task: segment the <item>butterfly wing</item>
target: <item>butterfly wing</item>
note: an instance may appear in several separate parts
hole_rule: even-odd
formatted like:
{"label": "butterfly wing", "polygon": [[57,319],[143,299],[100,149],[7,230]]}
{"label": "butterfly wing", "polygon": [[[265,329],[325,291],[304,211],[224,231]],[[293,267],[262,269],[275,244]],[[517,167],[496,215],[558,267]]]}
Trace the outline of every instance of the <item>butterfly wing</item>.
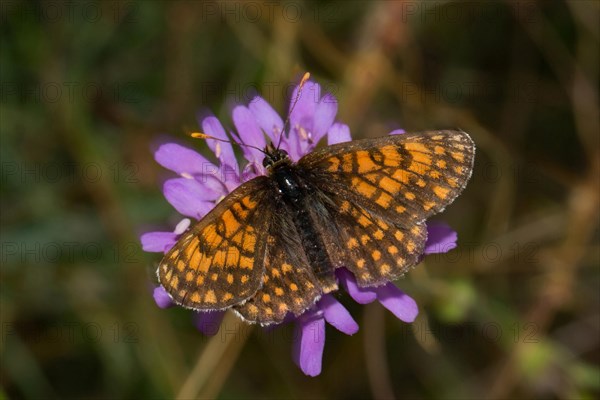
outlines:
{"label": "butterfly wing", "polygon": [[239,303],[254,295],[261,285],[265,267],[266,233],[272,210],[268,203],[272,195],[268,177],[261,176],[243,184],[218,203],[207,215],[189,230],[183,234],[176,244],[164,257],[159,266],[157,273],[160,282],[176,303],[188,308],[199,310],[212,310],[223,309]]}
{"label": "butterfly wing", "polygon": [[334,226],[339,235],[339,241],[328,249],[330,255],[340,254],[345,266],[353,272],[362,286],[377,285],[396,278],[417,262],[422,253],[427,236],[424,221],[430,216],[441,211],[455,199],[464,188],[472,172],[475,148],[470,136],[460,131],[432,131],[419,133],[409,133],[382,138],[360,140],[330,146],[306,155],[297,163],[308,178],[335,206],[329,208]]}
{"label": "butterfly wing", "polygon": [[273,214],[266,239],[267,244],[265,262],[265,273],[263,277],[263,285],[248,301],[233,308],[242,318],[250,322],[257,322],[263,325],[282,322],[288,313],[299,315],[317,301],[322,292],[321,285],[316,276],[303,249],[299,232],[293,222],[293,217],[284,204],[275,204],[274,208],[279,211]]}

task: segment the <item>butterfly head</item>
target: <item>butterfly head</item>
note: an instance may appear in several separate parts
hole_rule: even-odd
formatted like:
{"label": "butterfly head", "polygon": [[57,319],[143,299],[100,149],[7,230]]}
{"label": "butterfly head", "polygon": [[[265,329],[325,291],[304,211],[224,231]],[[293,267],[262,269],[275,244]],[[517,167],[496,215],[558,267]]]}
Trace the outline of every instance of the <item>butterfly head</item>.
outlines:
{"label": "butterfly head", "polygon": [[265,156],[262,163],[264,167],[268,170],[272,169],[275,166],[282,163],[288,163],[290,160],[287,152],[281,149],[275,148],[271,142],[265,148],[264,152]]}

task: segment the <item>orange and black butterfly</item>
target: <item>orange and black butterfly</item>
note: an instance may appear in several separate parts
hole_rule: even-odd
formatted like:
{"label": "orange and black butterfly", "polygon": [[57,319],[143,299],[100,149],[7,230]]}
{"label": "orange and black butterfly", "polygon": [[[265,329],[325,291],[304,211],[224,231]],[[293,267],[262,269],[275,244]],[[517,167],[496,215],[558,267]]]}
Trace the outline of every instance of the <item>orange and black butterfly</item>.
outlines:
{"label": "orange and black butterfly", "polygon": [[200,221],[185,233],[165,256],[158,268],[159,281],[177,304],[196,310],[220,310],[232,308],[247,321],[268,324],[281,322],[288,313],[299,315],[310,307],[324,294],[338,289],[334,270],[343,266],[353,273],[360,287],[377,286],[397,279],[418,262],[423,251],[427,235],[425,220],[444,209],[460,194],[472,173],[475,145],[465,132],[446,130],[403,134],[374,139],[359,140],[328,146],[304,156],[296,163],[292,162],[286,152],[271,145],[266,146],[263,163],[268,175],[257,177],[241,185],[221,201]]}

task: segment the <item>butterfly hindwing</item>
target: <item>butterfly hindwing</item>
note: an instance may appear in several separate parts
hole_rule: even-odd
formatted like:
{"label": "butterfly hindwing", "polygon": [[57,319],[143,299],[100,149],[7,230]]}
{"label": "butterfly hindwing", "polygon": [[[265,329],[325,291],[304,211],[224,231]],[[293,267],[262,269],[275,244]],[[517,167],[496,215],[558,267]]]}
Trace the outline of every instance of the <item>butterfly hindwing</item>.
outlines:
{"label": "butterfly hindwing", "polygon": [[182,235],[174,247],[165,255],[158,268],[158,277],[161,284],[171,296],[175,302],[185,307],[200,310],[211,310],[222,309],[241,302],[252,296],[259,289],[264,271],[264,260],[266,244],[266,228],[271,210],[267,203],[271,194],[267,177],[258,177],[242,185],[222,200],[201,220]]}
{"label": "butterfly hindwing", "polygon": [[303,249],[300,236],[295,226],[291,223],[292,218],[285,206],[281,206],[271,220],[266,240],[265,270],[262,287],[245,303],[235,306],[234,310],[246,320],[263,324],[280,323],[288,313],[299,315],[312,305],[320,296],[322,291],[321,284],[317,279]]}
{"label": "butterfly hindwing", "polygon": [[415,224],[409,228],[400,223],[392,221],[383,216],[376,215],[357,204],[347,200],[340,200],[338,204],[338,211],[332,223],[336,225],[338,234],[338,245],[344,261],[338,265],[349,269],[354,275],[360,286],[378,286],[397,279],[418,262],[423,251],[427,236],[425,223]]}

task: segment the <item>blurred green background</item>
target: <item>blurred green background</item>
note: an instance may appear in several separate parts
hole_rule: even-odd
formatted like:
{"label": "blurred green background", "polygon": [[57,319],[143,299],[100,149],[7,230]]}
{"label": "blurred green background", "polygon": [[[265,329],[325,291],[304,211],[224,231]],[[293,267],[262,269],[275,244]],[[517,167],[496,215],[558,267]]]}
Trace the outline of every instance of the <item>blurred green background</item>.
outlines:
{"label": "blurred green background", "polygon": [[[1,180],[1,395],[8,398],[329,398],[503,398],[592,399],[600,392],[599,153],[599,1],[286,1],[282,2],[120,1],[7,1],[1,1],[0,78]],[[379,305],[359,306],[340,295],[361,328],[350,338],[328,327],[322,374],[314,379],[304,376],[291,360],[291,326],[268,332],[240,328],[234,319],[212,339],[202,336],[192,324],[189,310],[158,310],[150,296],[160,255],[141,252],[138,234],[157,227],[169,231],[180,218],[161,195],[161,181],[170,175],[154,161],[150,145],[165,132],[202,150],[206,144],[188,139],[185,134],[197,129],[196,112],[209,107],[231,128],[230,106],[248,102],[257,90],[285,116],[289,85],[305,70],[339,99],[339,120],[349,124],[354,138],[382,136],[395,127],[410,130],[461,128],[471,134],[478,147],[474,176],[462,196],[437,219],[447,221],[459,234],[459,247],[446,255],[431,256],[397,284],[418,301],[421,313],[413,325],[401,323]]]}

